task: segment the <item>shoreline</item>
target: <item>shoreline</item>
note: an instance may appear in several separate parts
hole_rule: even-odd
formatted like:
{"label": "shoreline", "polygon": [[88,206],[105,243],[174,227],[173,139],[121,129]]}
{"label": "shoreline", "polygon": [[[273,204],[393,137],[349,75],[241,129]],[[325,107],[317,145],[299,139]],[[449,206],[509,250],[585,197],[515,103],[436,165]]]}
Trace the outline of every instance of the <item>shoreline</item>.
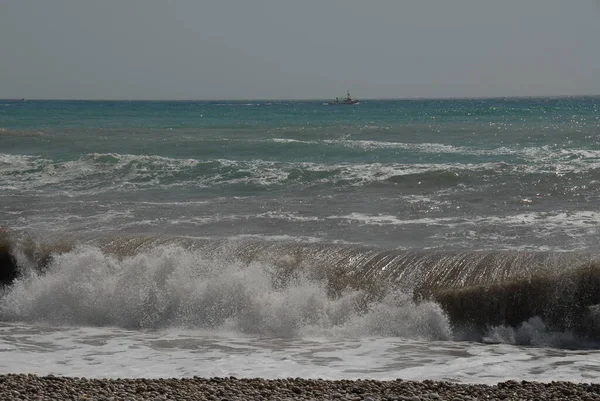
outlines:
{"label": "shoreline", "polygon": [[565,382],[553,382],[505,381],[495,385],[467,384],[429,380],[417,381],[407,381],[399,379],[391,381],[367,380],[332,380],[292,378],[286,379],[252,379],[192,377],[188,378],[130,379],[103,379],[56,376],[41,376],[30,374],[2,374],[0,378],[0,399],[7,400],[77,399],[82,400],[117,399],[146,400],[311,400],[319,399],[343,400],[410,400],[414,401],[433,400],[492,400],[496,399],[513,400],[559,399],[600,400],[600,384]]}

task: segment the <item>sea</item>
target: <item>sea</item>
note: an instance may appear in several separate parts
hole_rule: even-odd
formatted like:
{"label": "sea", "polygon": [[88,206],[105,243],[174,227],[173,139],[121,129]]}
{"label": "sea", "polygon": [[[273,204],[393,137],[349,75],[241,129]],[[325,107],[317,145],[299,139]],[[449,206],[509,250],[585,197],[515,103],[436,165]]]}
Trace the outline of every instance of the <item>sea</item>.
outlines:
{"label": "sea", "polygon": [[356,105],[328,105],[323,101],[100,101],[0,100],[0,344],[0,373],[28,373],[94,377],[224,377],[438,380],[493,384],[507,380],[600,382],[600,97],[364,100]]}

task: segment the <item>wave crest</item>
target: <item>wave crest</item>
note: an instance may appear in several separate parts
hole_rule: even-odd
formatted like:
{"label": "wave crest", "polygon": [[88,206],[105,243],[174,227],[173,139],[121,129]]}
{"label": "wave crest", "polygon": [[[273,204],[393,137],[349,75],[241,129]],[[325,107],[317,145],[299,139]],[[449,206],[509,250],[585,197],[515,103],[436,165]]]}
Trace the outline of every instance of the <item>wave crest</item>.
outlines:
{"label": "wave crest", "polygon": [[565,344],[571,338],[600,339],[600,263],[596,254],[499,251],[457,252],[417,250],[386,250],[341,244],[313,244],[251,241],[218,241],[163,237],[104,237],[68,244],[64,242],[44,246],[22,239],[17,241],[9,236],[4,237],[5,247],[0,249],[1,272],[11,267],[18,273],[4,282],[5,287],[0,294],[0,320],[43,321],[54,324],[112,325],[129,328],[153,329],[173,326],[206,330],[231,330],[263,336],[393,336],[424,339],[470,339],[537,344]]}
{"label": "wave crest", "polygon": [[149,252],[121,258],[103,253],[98,247],[80,246],[69,252],[55,256],[44,275],[31,272],[16,281],[0,300],[0,315],[3,320],[21,320],[66,325],[110,325],[135,329],[149,329],[176,327],[210,330],[234,330],[244,333],[268,336],[331,335],[357,336],[393,336],[430,339],[448,339],[452,335],[449,322],[439,306],[431,302],[415,303],[412,298],[400,292],[391,293],[379,300],[373,300],[364,291],[347,288],[333,298],[327,284],[304,271],[284,272],[274,266],[257,262],[246,264],[226,256],[208,257],[178,246],[170,245],[156,248]]}

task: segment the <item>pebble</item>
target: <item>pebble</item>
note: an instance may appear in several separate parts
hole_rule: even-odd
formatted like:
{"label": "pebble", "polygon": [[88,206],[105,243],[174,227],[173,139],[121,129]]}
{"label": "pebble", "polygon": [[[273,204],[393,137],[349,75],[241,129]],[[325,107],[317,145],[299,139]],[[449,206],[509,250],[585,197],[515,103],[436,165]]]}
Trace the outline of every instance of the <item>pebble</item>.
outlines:
{"label": "pebble", "polygon": [[75,377],[39,376],[28,374],[0,374],[0,400],[45,400],[49,399],[94,400],[176,400],[180,401],[197,400],[312,400],[316,399],[333,400],[408,400],[412,401],[445,400],[549,400],[553,399],[586,400],[600,400],[600,385],[564,382],[545,383],[508,381],[494,385],[474,385],[426,380],[422,382],[397,380],[391,381],[361,380],[284,379],[270,380],[266,379],[204,378],[198,377],[179,379],[90,379]]}

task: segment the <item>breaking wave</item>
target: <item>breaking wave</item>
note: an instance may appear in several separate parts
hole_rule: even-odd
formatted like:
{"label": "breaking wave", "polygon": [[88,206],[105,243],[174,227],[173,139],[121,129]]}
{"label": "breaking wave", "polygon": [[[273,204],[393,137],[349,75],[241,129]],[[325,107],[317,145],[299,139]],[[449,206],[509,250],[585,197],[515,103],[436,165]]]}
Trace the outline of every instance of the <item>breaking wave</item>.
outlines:
{"label": "breaking wave", "polygon": [[469,340],[552,346],[580,346],[600,341],[600,261],[596,254],[537,252],[447,252],[386,250],[346,245],[243,241],[218,241],[162,237],[100,237],[77,241],[37,242],[26,236],[5,232],[0,243],[1,282],[5,285],[0,291],[0,319],[4,321],[29,321],[60,325],[116,326],[131,329],[159,329],[171,327],[235,332],[263,336],[332,336],[355,337],[375,336],[438,340]]}

